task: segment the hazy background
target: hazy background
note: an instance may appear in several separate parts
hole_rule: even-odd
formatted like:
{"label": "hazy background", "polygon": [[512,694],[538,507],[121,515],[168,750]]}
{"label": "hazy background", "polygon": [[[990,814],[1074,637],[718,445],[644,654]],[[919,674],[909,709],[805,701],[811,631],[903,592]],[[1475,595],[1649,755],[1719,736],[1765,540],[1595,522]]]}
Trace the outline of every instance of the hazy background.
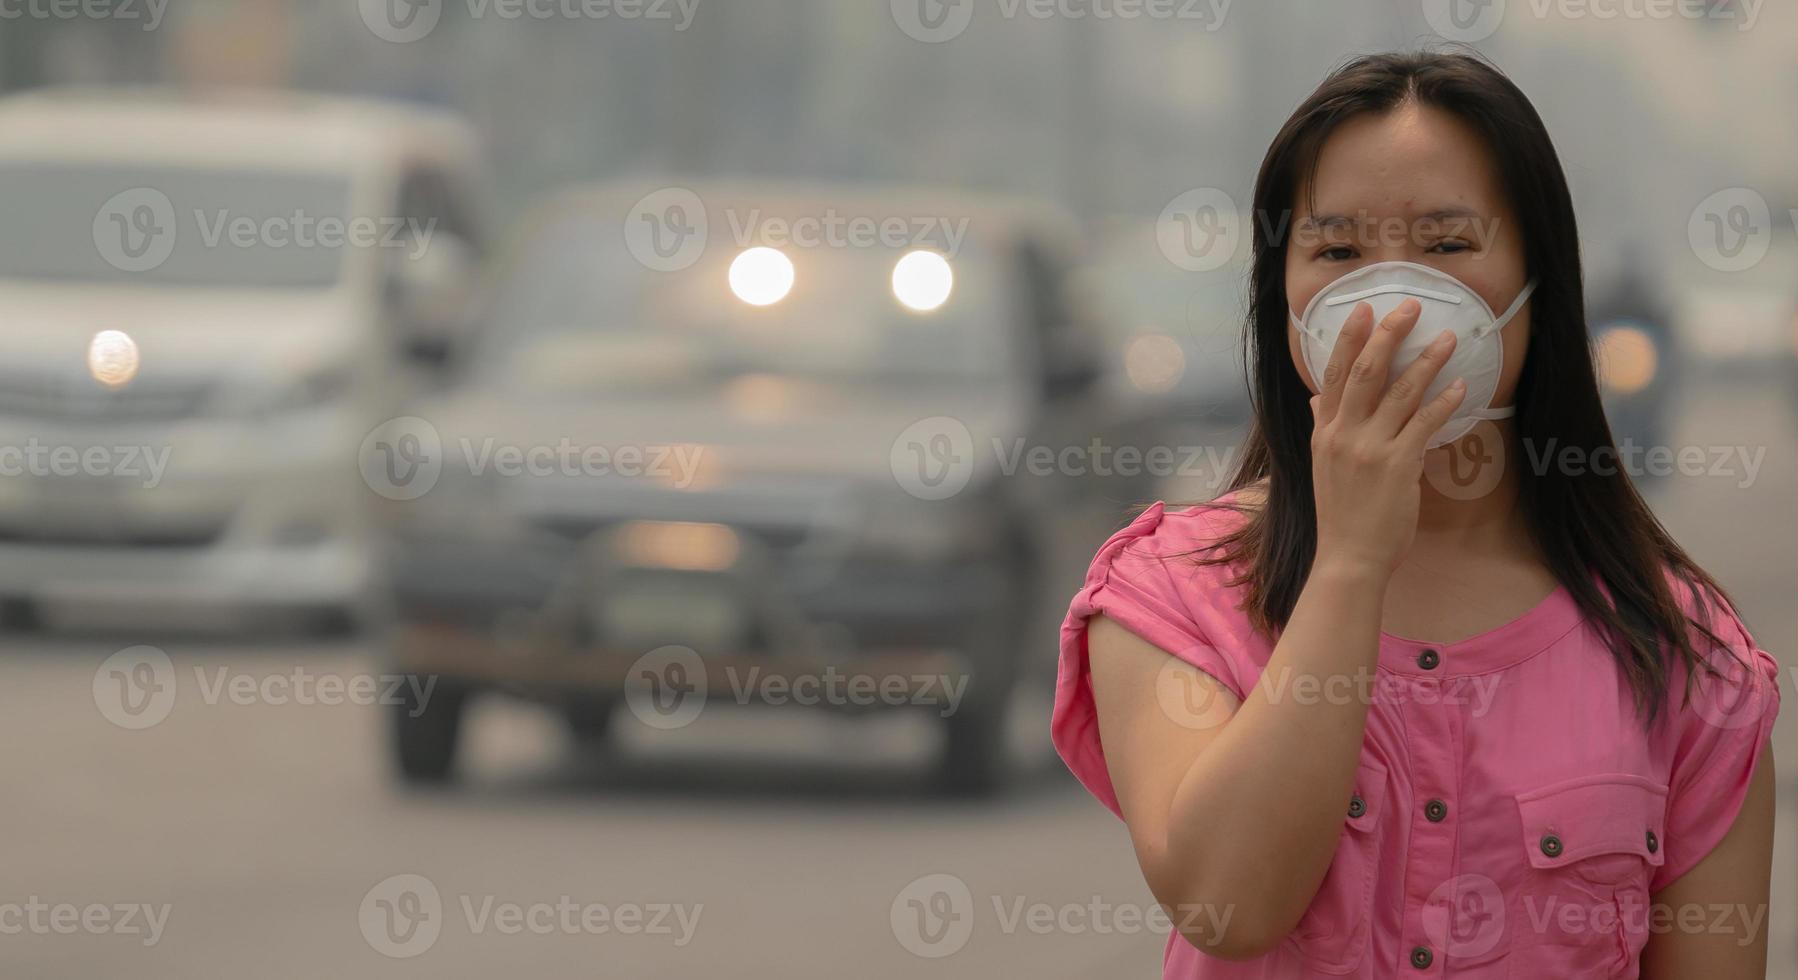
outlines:
{"label": "hazy background", "polygon": [[[1641,480],[1673,533],[1734,593],[1762,648],[1790,660],[1798,360],[1798,12],[1780,4],[1382,0],[1122,4],[1108,0],[693,0],[628,4],[289,0],[0,1],[0,91],[99,87],[0,117],[0,195],[0,445],[167,449],[166,481],[8,470],[0,481],[0,718],[9,818],[0,851],[0,974],[37,977],[766,976],[1156,976],[1162,943],[1122,827],[1059,769],[1045,738],[1056,626],[1093,550],[1136,504],[1213,495],[1244,415],[1232,350],[1247,244],[1238,219],[1266,144],[1296,103],[1349,54],[1463,41],[1494,59],[1533,99],[1555,139],[1579,209],[1594,332],[1621,326],[1608,390],[1619,435],[1705,461]],[[645,530],[639,563],[606,568],[634,589],[646,564],[689,573],[766,552],[885,610],[857,627],[805,612],[804,642],[905,643],[905,676],[953,677],[956,647],[996,646],[990,634],[925,635],[953,615],[982,630],[1002,601],[1023,610],[996,628],[1018,641],[997,786],[947,794],[930,778],[944,735],[929,712],[764,711],[727,704],[663,728],[632,704],[577,697],[572,674],[534,673],[601,629],[556,620],[557,595],[607,592],[572,573],[597,535],[622,523]],[[108,249],[114,195],[143,189],[260,218],[333,204],[206,175],[352,169],[386,137],[394,167],[443,151],[458,171],[452,203],[417,208],[472,248],[399,271],[344,249],[341,279],[306,295],[250,282],[217,246],[144,272]],[[763,316],[724,291],[735,220],[831,208],[874,218],[965,220],[970,233],[937,334],[887,311],[886,274],[906,247],[796,249],[800,293]],[[696,447],[705,453],[683,496],[588,473],[473,479],[443,453],[463,435],[518,446]],[[469,698],[450,786],[405,786],[391,760],[397,684],[455,662],[530,696]],[[984,445],[1014,435],[1032,445],[1203,449],[1199,466],[1100,479],[1062,463],[992,479]],[[761,649],[783,633],[736,629],[760,571],[730,577],[714,624],[669,591],[627,602],[633,657],[713,628]],[[358,111],[307,147],[279,148],[308,112],[264,96],[288,90],[446,111],[467,143],[405,143],[401,118]],[[1798,978],[1794,784],[1782,774],[1770,975]],[[659,192],[689,193],[712,218],[703,258],[660,269],[630,222],[678,217]],[[1014,376],[976,327],[1028,319],[1042,376],[1067,359],[1073,381]],[[888,522],[873,545],[819,517],[844,500]],[[1054,259],[1023,280],[1004,270],[1039,218]],[[909,479],[901,462],[939,448],[965,493]],[[691,324],[703,340],[672,348],[617,324]],[[358,197],[341,212],[382,220],[416,216],[413,204]],[[415,360],[392,304],[448,351]],[[1044,540],[970,543],[997,520],[1018,520]],[[152,106],[233,106],[204,130]],[[382,464],[441,466],[418,498]],[[124,926],[120,908],[167,916],[153,936]],[[1192,251],[1187,220],[1222,222],[1219,240]],[[203,290],[157,279],[180,268],[217,280]],[[151,213],[133,197],[117,206],[118,230]],[[1798,726],[1788,710],[1775,739],[1790,759]],[[822,551],[785,551],[781,520]],[[270,271],[303,259],[264,240]],[[1033,593],[1014,596],[1003,582],[1028,565]],[[184,403],[243,388],[242,402]]]}

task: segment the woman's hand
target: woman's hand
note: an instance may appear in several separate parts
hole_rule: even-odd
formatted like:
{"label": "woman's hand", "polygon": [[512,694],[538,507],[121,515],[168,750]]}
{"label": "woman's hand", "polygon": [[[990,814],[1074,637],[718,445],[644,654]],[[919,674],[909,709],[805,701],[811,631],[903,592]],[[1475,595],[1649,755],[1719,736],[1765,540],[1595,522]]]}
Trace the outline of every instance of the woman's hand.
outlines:
{"label": "woman's hand", "polygon": [[1312,443],[1314,489],[1318,523],[1317,562],[1347,562],[1389,577],[1403,560],[1414,541],[1419,513],[1424,450],[1431,435],[1447,421],[1465,396],[1465,382],[1459,379],[1426,405],[1419,402],[1454,349],[1456,336],[1445,330],[1390,386],[1386,385],[1394,352],[1417,323],[1422,305],[1408,298],[1374,328],[1372,306],[1361,302],[1345,324],[1311,403],[1314,420]]}

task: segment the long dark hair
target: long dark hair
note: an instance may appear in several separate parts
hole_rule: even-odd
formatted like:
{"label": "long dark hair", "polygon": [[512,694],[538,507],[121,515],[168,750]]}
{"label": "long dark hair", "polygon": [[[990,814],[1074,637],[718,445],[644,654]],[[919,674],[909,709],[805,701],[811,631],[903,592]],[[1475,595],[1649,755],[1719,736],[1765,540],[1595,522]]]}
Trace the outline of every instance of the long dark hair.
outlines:
{"label": "long dark hair", "polygon": [[[1532,332],[1516,393],[1515,431],[1525,446],[1569,447],[1591,453],[1616,447],[1603,410],[1585,316],[1577,229],[1569,189],[1547,130],[1525,95],[1496,68],[1469,54],[1424,52],[1360,57],[1337,69],[1302,103],[1274,138],[1258,174],[1253,206],[1251,307],[1244,332],[1254,420],[1229,491],[1266,481],[1265,498],[1256,505],[1232,504],[1248,518],[1198,560],[1238,567],[1250,618],[1269,636],[1285,627],[1310,570],[1317,545],[1310,447],[1312,427],[1308,390],[1289,356],[1285,260],[1297,192],[1313,172],[1325,141],[1338,125],[1359,114],[1383,114],[1411,101],[1448,111],[1482,134],[1521,226],[1528,273],[1540,280],[1531,305]],[[1711,607],[1729,598],[1665,531],[1621,467],[1592,468],[1576,477],[1553,465],[1521,480],[1520,506],[1551,571],[1606,639],[1646,718],[1652,719],[1665,700],[1675,657],[1685,664],[1687,682],[1712,665],[1694,649],[1691,629],[1722,646],[1709,624]],[[1703,621],[1687,618],[1668,578],[1691,591]]]}

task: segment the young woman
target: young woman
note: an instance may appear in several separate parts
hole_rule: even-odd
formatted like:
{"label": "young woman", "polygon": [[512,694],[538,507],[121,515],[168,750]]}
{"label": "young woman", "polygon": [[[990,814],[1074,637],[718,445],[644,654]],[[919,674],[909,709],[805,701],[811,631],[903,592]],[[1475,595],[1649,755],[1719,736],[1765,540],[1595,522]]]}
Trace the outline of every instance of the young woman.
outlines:
{"label": "young woman", "polygon": [[1164,977],[1764,977],[1774,781],[1768,735],[1779,704],[1775,664],[1740,623],[1723,591],[1663,530],[1618,466],[1593,465],[1612,449],[1584,321],[1578,237],[1567,184],[1545,127],[1523,94],[1495,69],[1467,55],[1419,54],[1364,57],[1335,72],[1292,116],[1270,146],[1255,186],[1249,353],[1256,423],[1229,491],[1211,504],[1174,512],[1157,503],[1102,547],[1064,623],[1053,737],[1065,761],[1090,791],[1125,820],[1144,877],[1173,923]]}

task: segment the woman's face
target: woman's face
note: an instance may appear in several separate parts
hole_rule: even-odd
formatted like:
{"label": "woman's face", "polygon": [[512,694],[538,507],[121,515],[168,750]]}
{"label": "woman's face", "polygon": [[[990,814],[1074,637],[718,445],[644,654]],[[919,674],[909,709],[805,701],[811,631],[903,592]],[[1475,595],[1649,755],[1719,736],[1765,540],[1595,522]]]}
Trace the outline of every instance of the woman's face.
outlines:
{"label": "woman's face", "polygon": [[[1286,256],[1286,299],[1295,316],[1305,310],[1314,295],[1339,277],[1371,263],[1408,260],[1452,275],[1480,295],[1496,314],[1509,306],[1527,282],[1522,236],[1492,160],[1476,132],[1451,114],[1429,106],[1407,104],[1383,115],[1361,115],[1342,124],[1326,139],[1309,187],[1299,188]],[[1510,406],[1527,349],[1531,321],[1528,303],[1502,330],[1504,365],[1492,406]],[[1288,324],[1289,349],[1296,367],[1313,393],[1320,388],[1304,363],[1297,330]]]}

